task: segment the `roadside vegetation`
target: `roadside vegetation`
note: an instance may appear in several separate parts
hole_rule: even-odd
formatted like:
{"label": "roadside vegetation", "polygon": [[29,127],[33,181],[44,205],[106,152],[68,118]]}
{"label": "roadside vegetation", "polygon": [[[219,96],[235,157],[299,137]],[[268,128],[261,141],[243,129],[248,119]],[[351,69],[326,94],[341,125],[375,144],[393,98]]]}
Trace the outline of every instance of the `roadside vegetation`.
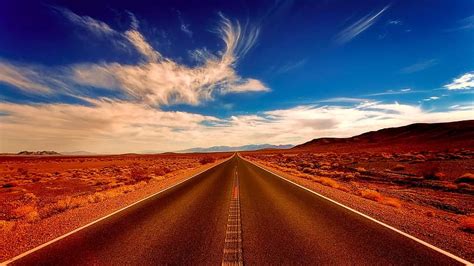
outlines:
{"label": "roadside vegetation", "polygon": [[157,182],[215,162],[229,155],[223,154],[175,154],[171,155],[135,155],[76,157],[72,156],[40,157],[26,157],[4,156],[0,162],[0,231],[10,231],[18,224],[30,224],[71,209],[87,206],[143,188],[151,182]]}

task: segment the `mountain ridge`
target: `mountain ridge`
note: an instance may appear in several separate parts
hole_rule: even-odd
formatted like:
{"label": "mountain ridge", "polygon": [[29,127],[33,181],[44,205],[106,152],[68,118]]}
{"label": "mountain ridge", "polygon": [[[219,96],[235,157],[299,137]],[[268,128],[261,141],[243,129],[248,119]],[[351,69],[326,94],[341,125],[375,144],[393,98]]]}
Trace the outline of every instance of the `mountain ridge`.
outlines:
{"label": "mountain ridge", "polygon": [[296,146],[291,150],[311,150],[330,151],[328,150],[341,151],[358,149],[380,151],[389,151],[432,150],[458,149],[465,148],[474,148],[474,120],[465,120],[461,121],[440,123],[417,123],[399,127],[386,128],[374,131],[370,131],[356,136],[345,138],[317,138]]}

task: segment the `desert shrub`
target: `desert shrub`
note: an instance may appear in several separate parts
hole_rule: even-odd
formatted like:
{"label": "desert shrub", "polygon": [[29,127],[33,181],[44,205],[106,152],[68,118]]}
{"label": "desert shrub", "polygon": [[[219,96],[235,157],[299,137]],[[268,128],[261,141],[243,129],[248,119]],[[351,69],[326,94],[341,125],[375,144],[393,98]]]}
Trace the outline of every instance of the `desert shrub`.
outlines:
{"label": "desert shrub", "polygon": [[373,190],[367,189],[360,192],[362,197],[378,202],[381,202],[383,199],[382,195],[378,192]]}
{"label": "desert shrub", "polygon": [[368,171],[364,168],[362,167],[359,167],[355,168],[356,171],[360,173],[362,173]]}
{"label": "desert shrub", "polygon": [[308,167],[306,167],[302,169],[303,174],[304,173],[311,174],[313,172],[312,168]]}
{"label": "desert shrub", "polygon": [[466,217],[463,219],[462,219],[460,227],[461,229],[467,232],[474,233],[474,216],[469,216],[471,217]]}
{"label": "desert shrub", "polygon": [[151,179],[151,177],[149,177],[146,170],[142,168],[137,167],[133,167],[130,174],[132,179],[136,182],[145,181],[147,181]]}
{"label": "desert shrub", "polygon": [[9,231],[14,227],[15,223],[15,222],[12,221],[0,220],[0,231],[8,232]]}
{"label": "desert shrub", "polygon": [[72,209],[83,206],[89,202],[87,197],[74,197],[68,196],[63,199],[58,200],[58,201],[51,206],[50,211],[52,214],[57,213],[63,212],[69,209]]}
{"label": "desert shrub", "polygon": [[209,156],[204,156],[206,157],[202,157],[199,161],[199,163],[203,165],[206,164],[215,162],[215,159],[213,157]]}
{"label": "desert shrub", "polygon": [[398,165],[394,166],[393,170],[396,171],[402,171],[406,169],[406,168],[405,166],[401,164],[396,164]]}
{"label": "desert shrub", "polygon": [[426,160],[426,157],[425,156],[421,154],[417,154],[416,156],[415,154],[415,158],[416,160],[421,162]]}
{"label": "desert shrub", "polygon": [[439,171],[439,164],[427,163],[423,165],[420,170],[423,178],[429,180],[440,180],[443,176],[444,178],[444,174]]}
{"label": "desert shrub", "polygon": [[473,185],[466,183],[459,183],[457,186],[458,189],[471,189],[469,188],[473,187]]}
{"label": "desert shrub", "polygon": [[[351,180],[356,178],[356,174],[354,173],[344,173],[343,176],[344,179]],[[357,172],[356,172],[357,174],[359,173]]]}
{"label": "desert shrub", "polygon": [[[158,176],[162,176],[167,174],[171,172],[171,169],[167,167],[159,167],[155,169],[154,173]],[[189,167],[187,168],[189,168],[193,167],[191,166]]]}
{"label": "desert shrub", "polygon": [[164,176],[166,174],[164,170],[161,168],[157,168],[154,170],[154,174],[157,176]]}
{"label": "desert shrub", "polygon": [[401,208],[401,203],[398,199],[394,198],[385,197],[383,200],[383,204],[397,208]]}
{"label": "desert shrub", "polygon": [[28,175],[28,169],[22,168],[18,168],[17,171],[18,174],[22,176],[27,177]]}
{"label": "desert shrub", "polygon": [[14,214],[16,218],[24,219],[29,222],[33,222],[39,219],[39,215],[36,206],[30,205],[23,205],[25,206],[21,206],[13,210],[13,214]]}
{"label": "desert shrub", "polygon": [[435,213],[432,211],[427,211],[426,214],[427,217],[435,217]]}
{"label": "desert shrub", "polygon": [[16,186],[16,184],[11,182],[10,183],[6,183],[1,186],[4,188],[11,188]]}
{"label": "desert shrub", "polygon": [[320,180],[321,184],[334,188],[338,188],[341,186],[334,180],[329,178],[323,177]]}
{"label": "desert shrub", "polygon": [[461,176],[462,177],[457,178],[455,182],[458,183],[474,183],[474,174],[470,173],[466,173]]}
{"label": "desert shrub", "polygon": [[349,192],[350,190],[346,187],[342,186],[338,188],[340,190],[345,192]]}
{"label": "desert shrub", "polygon": [[445,189],[450,190],[457,190],[458,188],[458,186],[457,185],[448,183],[449,184],[445,184],[444,187]]}

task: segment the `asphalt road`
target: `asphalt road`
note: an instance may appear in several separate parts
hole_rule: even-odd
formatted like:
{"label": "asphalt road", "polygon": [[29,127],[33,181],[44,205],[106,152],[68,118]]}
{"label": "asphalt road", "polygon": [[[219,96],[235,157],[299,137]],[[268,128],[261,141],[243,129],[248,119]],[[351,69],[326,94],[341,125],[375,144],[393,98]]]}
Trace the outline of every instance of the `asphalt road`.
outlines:
{"label": "asphalt road", "polygon": [[[460,263],[419,243],[283,180],[236,156],[231,159],[181,184],[41,249],[12,263],[20,265],[145,265],[168,264],[202,264],[217,265],[222,263],[228,219],[231,201],[237,191],[240,196],[241,247],[244,264],[254,265],[267,264],[318,264],[385,265],[389,264],[448,265]],[[238,176],[238,190],[233,186],[236,172]]]}

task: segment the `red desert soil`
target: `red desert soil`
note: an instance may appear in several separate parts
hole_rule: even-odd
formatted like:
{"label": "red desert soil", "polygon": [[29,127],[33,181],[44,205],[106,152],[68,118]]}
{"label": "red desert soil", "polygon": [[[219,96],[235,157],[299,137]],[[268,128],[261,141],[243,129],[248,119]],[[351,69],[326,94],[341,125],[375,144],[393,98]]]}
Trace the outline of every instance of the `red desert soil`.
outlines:
{"label": "red desert soil", "polygon": [[246,158],[295,182],[396,227],[417,237],[474,262],[474,120],[449,123],[429,124],[418,124],[366,133],[356,137],[341,139],[317,139],[288,150],[245,152],[240,153]]}
{"label": "red desert soil", "polygon": [[214,154],[179,154],[145,155],[79,156],[0,156],[0,262],[50,240],[154,193],[172,185],[192,175],[209,168],[227,158],[231,153],[219,153]]}

